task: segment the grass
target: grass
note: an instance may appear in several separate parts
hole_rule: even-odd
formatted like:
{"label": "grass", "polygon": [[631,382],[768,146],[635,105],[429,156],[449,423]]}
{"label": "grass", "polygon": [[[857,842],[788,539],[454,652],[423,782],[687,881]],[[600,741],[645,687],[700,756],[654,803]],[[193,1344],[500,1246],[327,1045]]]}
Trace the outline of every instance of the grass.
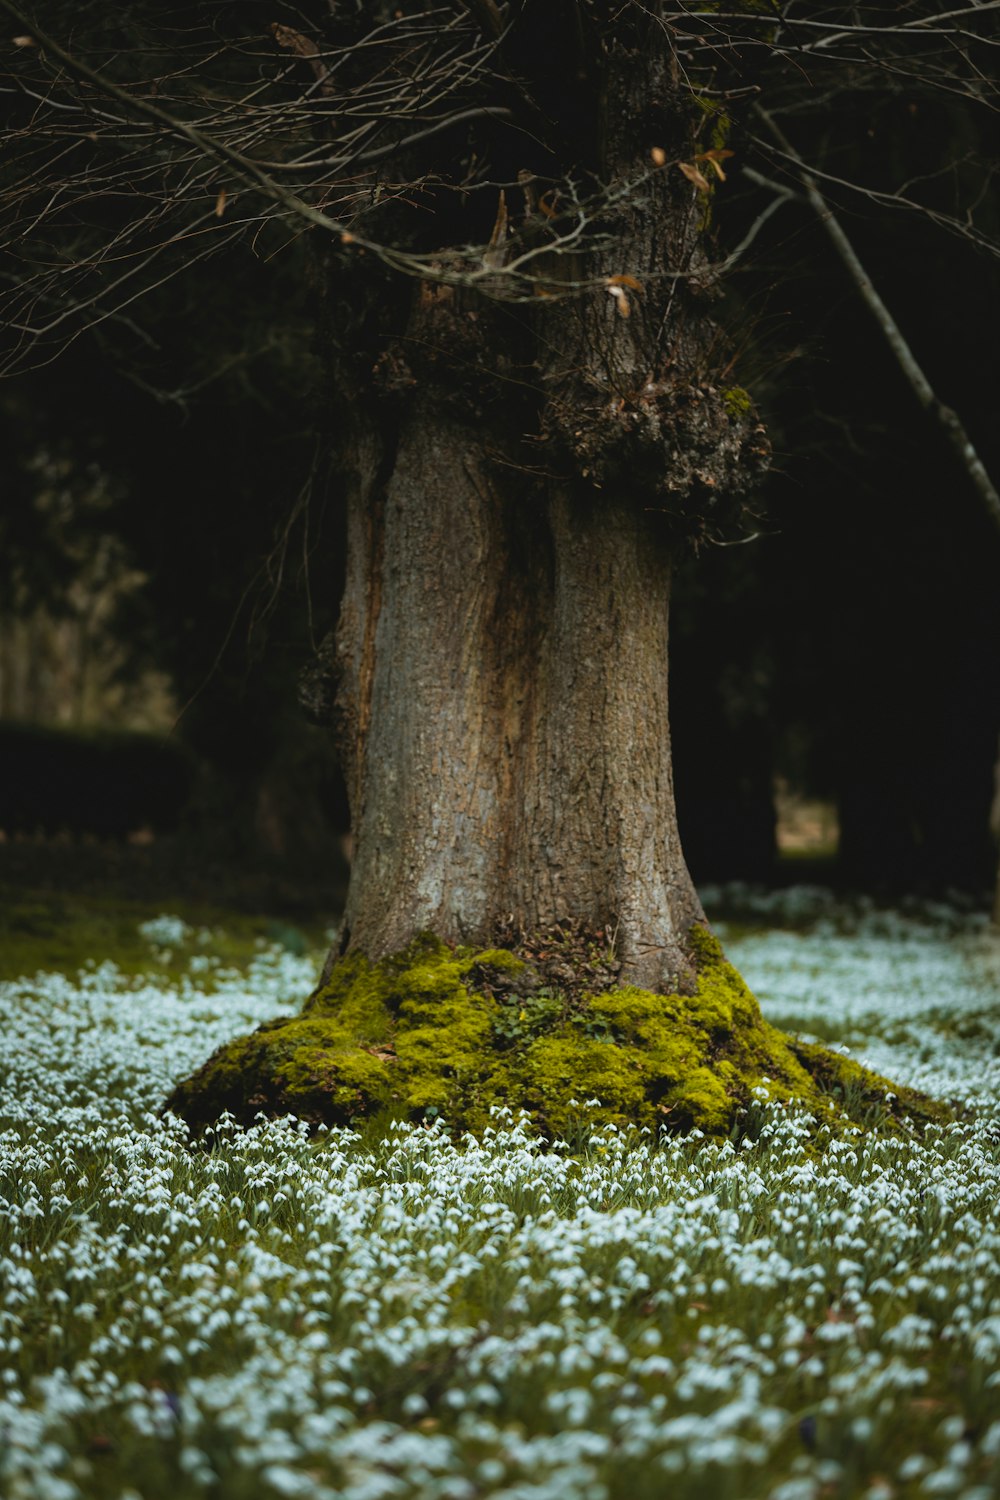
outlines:
{"label": "grass", "polygon": [[885,913],[794,891],[770,902],[745,892],[728,944],[773,1020],[844,1043],[892,1077],[965,1102],[968,1119],[920,1139],[864,1133],[817,1147],[805,1118],[757,1102],[741,1136],[721,1145],[599,1130],[544,1152],[516,1120],[500,1116],[482,1141],[451,1139],[440,1125],[397,1128],[386,1140],[265,1121],[244,1134],[228,1126],[192,1151],[180,1123],[157,1113],[168,1088],[221,1040],[302,1001],[319,960],[237,923],[229,932],[128,912],[118,968],[107,946],[79,971],[35,973],[0,986],[0,1492],[14,1500],[267,1500],[300,1495],[326,1500],[661,1500],[661,1496],[785,1500],[944,1496],[988,1500],[1000,1491],[1000,1015],[996,950],[980,919],[941,908]]}
{"label": "grass", "polygon": [[[97,958],[112,958],[123,975],[166,978],[179,972],[176,960],[185,961],[185,954],[177,955],[170,944],[150,944],[141,927],[163,913],[163,900],[127,899],[116,893],[56,891],[46,887],[28,888],[0,883],[0,980],[15,979],[41,969],[64,974],[73,974]],[[315,948],[323,937],[318,926],[235,911],[213,902],[171,900],[170,913],[180,916],[191,930],[186,947],[193,953],[200,949],[217,961],[246,967],[262,938],[300,954]]]}

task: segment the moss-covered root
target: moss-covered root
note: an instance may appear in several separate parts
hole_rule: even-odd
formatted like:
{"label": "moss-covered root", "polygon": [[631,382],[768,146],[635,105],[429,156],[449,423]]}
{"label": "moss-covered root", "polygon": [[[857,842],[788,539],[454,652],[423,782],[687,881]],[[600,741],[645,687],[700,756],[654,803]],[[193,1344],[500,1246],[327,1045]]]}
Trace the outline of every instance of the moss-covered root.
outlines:
{"label": "moss-covered root", "polygon": [[260,1111],[337,1125],[374,1117],[416,1119],[442,1115],[454,1129],[480,1131],[495,1104],[526,1110],[545,1135],[563,1135],[584,1121],[726,1134],[735,1128],[755,1089],[778,1101],[797,1100],[823,1118],[935,1118],[935,1106],[823,1048],[793,1042],[763,1020],[755,1000],[708,930],[697,926],[690,935],[697,980],[694,995],[659,995],[632,987],[562,997],[546,988],[518,956],[505,950],[452,949],[428,936],[379,965],[353,954],[339,963],[299,1016],[275,1020],[223,1047],[169,1098],[168,1107],[199,1129],[226,1111],[248,1124]]}

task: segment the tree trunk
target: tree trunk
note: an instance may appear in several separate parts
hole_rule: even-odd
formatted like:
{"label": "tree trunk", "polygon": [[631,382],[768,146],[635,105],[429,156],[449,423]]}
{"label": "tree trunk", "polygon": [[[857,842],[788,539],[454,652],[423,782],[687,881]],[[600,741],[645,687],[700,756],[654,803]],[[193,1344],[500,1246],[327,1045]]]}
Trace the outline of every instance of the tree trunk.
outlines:
{"label": "tree trunk", "polygon": [[[227,1112],[248,1123],[262,1111],[329,1123],[442,1115],[455,1130],[484,1130],[498,1105],[524,1110],[550,1137],[604,1123],[730,1132],[765,1080],[769,1096],[835,1115],[825,1095],[834,1091],[866,1112],[886,1107],[888,1082],[823,1049],[793,1044],[774,1031],[708,931],[681,853],[674,810],[667,703],[668,610],[674,530],[647,490],[633,488],[621,457],[638,425],[640,454],[689,393],[650,378],[645,409],[629,411],[614,391],[565,443],[544,434],[535,446],[552,460],[520,465],[515,408],[481,390],[413,374],[392,442],[366,407],[356,414],[346,585],[335,650],[336,718],[355,831],[355,852],[342,941],[300,1016],[279,1018],[224,1046],[167,1100],[196,1129]],[[709,453],[712,424],[698,411],[684,430],[693,439],[667,476],[706,477],[738,459],[740,444],[717,403],[706,403],[724,437]],[[466,330],[470,313],[442,292],[422,293],[409,338],[424,346],[431,331]],[[581,435],[601,480],[587,485],[566,458]],[[925,1110],[920,1102],[893,1088],[900,1111]]]}
{"label": "tree trunk", "polygon": [[[378,960],[426,929],[452,941],[483,942],[512,927],[529,933],[568,918],[613,933],[625,976],[669,991],[692,981],[687,935],[703,914],[681,854],[674,809],[667,702],[667,627],[672,547],[715,527],[728,506],[738,508],[763,471],[766,449],[750,398],[713,375],[731,363],[712,318],[702,242],[710,197],[650,147],[664,140],[681,160],[697,156],[711,111],[693,102],[661,30],[645,15],[614,28],[595,83],[595,56],[581,52],[579,86],[600,108],[586,112],[595,167],[606,182],[637,181],[617,211],[616,233],[586,257],[550,255],[544,272],[549,293],[568,281],[591,288],[582,296],[542,296],[530,312],[497,306],[475,293],[425,285],[417,292],[403,337],[384,329],[375,368],[395,397],[393,455],[378,483],[354,485],[350,501],[348,581],[337,641],[340,747],[350,793],[355,852],[342,946]],[[503,237],[488,252],[502,288]],[[525,186],[523,227],[532,233],[534,195]],[[497,224],[516,209],[501,193]]]}
{"label": "tree trunk", "polygon": [[[334,710],[356,844],[342,942],[301,1016],[280,1018],[225,1046],[168,1101],[196,1127],[227,1111],[251,1121],[259,1109],[325,1121],[442,1114],[455,1129],[484,1129],[498,1103],[523,1109],[550,1135],[587,1121],[728,1132],[765,1078],[769,1095],[822,1108],[827,1087],[877,1108],[888,1085],[823,1049],[796,1048],[771,1029],[708,931],[680,850],[674,807],[667,705],[667,640],[672,551],[687,538],[711,535],[736,513],[762,473],[767,449],[748,393],[725,383],[732,360],[709,314],[712,292],[702,245],[712,190],[695,163],[721,160],[720,107],[692,94],[661,18],[645,8],[555,3],[526,8],[508,39],[495,32],[507,87],[485,146],[498,199],[494,232],[480,262],[492,285],[465,273],[419,287],[408,310],[374,281],[339,299],[331,336],[345,418],[338,435],[354,449],[347,477],[348,551],[345,592],[333,656]],[[476,151],[454,138],[438,179],[462,190],[437,196],[436,246],[482,242]],[[521,251],[542,248],[533,296],[504,303],[505,226],[514,212]],[[325,714],[329,688],[323,663],[306,696]],[[567,225],[588,217],[590,243],[582,254]],[[441,252],[440,268],[470,266],[468,252]],[[500,183],[520,182],[524,204],[514,207]]]}
{"label": "tree trunk", "polygon": [[400,436],[393,472],[377,505],[359,486],[349,527],[348,585],[337,642],[342,678],[340,740],[350,793],[356,847],[342,943],[376,960],[403,947],[423,929],[455,942],[487,944],[502,930],[537,931],[570,917],[613,935],[624,972],[634,983],[675,990],[690,967],[685,935],[703,914],[681,855],[674,812],[667,705],[667,626],[672,552],[661,517],[640,508],[631,497],[573,496],[566,485],[537,486],[496,459],[489,431],[445,412],[429,397],[415,401]]}

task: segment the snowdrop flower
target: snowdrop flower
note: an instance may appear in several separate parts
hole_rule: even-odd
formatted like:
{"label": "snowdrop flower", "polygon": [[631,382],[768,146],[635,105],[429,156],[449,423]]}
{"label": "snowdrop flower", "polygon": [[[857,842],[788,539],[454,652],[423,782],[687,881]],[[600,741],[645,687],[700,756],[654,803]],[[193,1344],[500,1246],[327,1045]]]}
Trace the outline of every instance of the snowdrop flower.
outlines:
{"label": "snowdrop flower", "polygon": [[[245,973],[217,965],[204,936],[162,916],[142,929],[158,948],[203,950],[163,979],[129,978],[104,962],[77,976],[46,974],[0,986],[3,1070],[0,1102],[0,1489],[14,1500],[78,1500],[98,1487],[158,1499],[166,1453],[194,1498],[232,1489],[274,1497],[553,1500],[659,1496],[666,1477],[677,1500],[725,1489],[797,1500],[843,1478],[826,1453],[861,1445],[876,1473],[966,1500],[1000,1486],[1000,1423],[988,1424],[1000,1356],[1000,1032],[993,965],[980,926],[945,908],[886,914],[811,890],[746,897],[767,920],[797,926],[738,938],[729,945],[775,1022],[823,1032],[891,1075],[967,1101],[970,1115],[952,1129],[890,1139],[868,1131],[815,1148],[809,1119],[758,1099],[759,1136],[739,1142],[664,1140],[602,1128],[582,1153],[544,1148],[521,1117],[500,1109],[481,1141],[401,1123],[374,1144],[345,1129],[312,1134],[300,1121],[218,1122],[211,1151],[190,1151],[182,1124],[157,1112],[172,1083],[224,1040],[300,1003],[313,984],[316,963],[263,944]],[[931,1347],[963,1374],[947,1395],[954,1422],[927,1422],[914,1402],[938,1400]]]}

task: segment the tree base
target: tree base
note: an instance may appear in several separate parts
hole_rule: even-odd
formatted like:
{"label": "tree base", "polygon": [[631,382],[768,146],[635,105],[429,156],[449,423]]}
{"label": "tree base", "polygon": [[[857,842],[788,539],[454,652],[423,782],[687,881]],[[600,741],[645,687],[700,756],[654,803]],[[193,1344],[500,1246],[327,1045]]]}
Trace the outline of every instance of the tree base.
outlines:
{"label": "tree base", "polygon": [[[491,1123],[491,1107],[505,1106],[526,1111],[540,1132],[551,1138],[607,1123],[720,1136],[736,1133],[754,1097],[797,1104],[823,1120],[894,1126],[951,1120],[947,1107],[892,1083],[830,1049],[793,1040],[764,1021],[756,1001],[709,931],[698,925],[688,935],[696,977],[693,994],[660,995],[633,987],[606,988],[615,966],[611,954],[574,933],[573,966],[560,949],[560,929],[522,951],[450,948],[428,934],[378,965],[355,953],[339,961],[299,1016],[279,1018],[224,1046],[195,1074],[176,1088],[166,1105],[197,1131],[227,1112],[246,1125],[260,1113],[337,1126],[373,1120],[444,1118],[454,1130],[480,1132]],[[551,982],[553,970],[568,977],[557,989]]]}

